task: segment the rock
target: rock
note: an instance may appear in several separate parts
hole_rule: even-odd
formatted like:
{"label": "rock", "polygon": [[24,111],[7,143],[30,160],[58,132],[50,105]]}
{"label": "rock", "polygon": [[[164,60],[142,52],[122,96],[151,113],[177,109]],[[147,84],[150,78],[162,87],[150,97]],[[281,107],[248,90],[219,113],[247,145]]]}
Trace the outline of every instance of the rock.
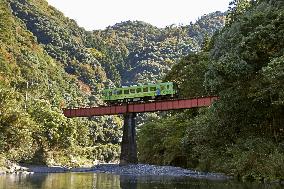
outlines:
{"label": "rock", "polygon": [[30,172],[37,173],[58,173],[69,172],[69,169],[64,167],[58,166],[49,166],[51,167],[45,166],[26,166],[28,167],[28,171]]}

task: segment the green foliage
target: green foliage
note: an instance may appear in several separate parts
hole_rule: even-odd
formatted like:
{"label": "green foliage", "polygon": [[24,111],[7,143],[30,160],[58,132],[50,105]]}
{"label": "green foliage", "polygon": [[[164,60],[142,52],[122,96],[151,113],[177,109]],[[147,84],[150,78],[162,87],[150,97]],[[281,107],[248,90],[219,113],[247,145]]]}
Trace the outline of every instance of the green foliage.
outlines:
{"label": "green foliage", "polygon": [[275,58],[270,61],[267,66],[263,67],[261,72],[262,84],[257,88],[258,92],[255,93],[256,97],[262,98],[267,97],[265,98],[269,97],[272,105],[278,107],[276,106],[280,107],[283,106],[284,102],[284,90],[283,86],[284,72],[284,63],[283,65],[284,60],[284,56],[280,56],[282,57]]}
{"label": "green foliage", "polygon": [[[272,122],[273,128],[282,128],[280,115],[283,112],[281,104],[277,108],[273,102],[275,97],[281,96],[281,88],[274,90],[270,89],[273,94],[263,92],[268,87],[267,78],[264,73],[270,68],[272,64],[281,61],[278,66],[279,70],[279,76],[276,75],[275,86],[281,79],[281,70],[284,42],[282,37],[283,29],[282,9],[264,2],[256,5],[239,17],[239,21],[234,22],[231,26],[223,31],[219,36],[214,39],[215,44],[211,52],[215,60],[207,73],[205,82],[208,88],[213,91],[218,91],[219,96],[224,99],[219,104],[224,103],[222,108],[227,111],[219,114],[221,119],[229,121],[227,123],[241,128],[250,125],[261,125],[267,128]],[[229,113],[233,113],[237,116],[227,116]],[[237,102],[239,106],[234,106]],[[230,39],[226,38],[230,35]],[[241,115],[245,115],[246,119]]]}
{"label": "green foliage", "polygon": [[171,70],[164,79],[166,81],[172,81],[178,85],[179,92],[179,96],[182,97],[195,97],[209,95],[209,94],[205,89],[205,87],[202,87],[205,79],[205,74],[208,70],[209,61],[208,60],[208,53],[202,53],[197,53],[196,54],[192,53],[173,66]]}
{"label": "green foliage", "polygon": [[183,150],[182,149],[182,145],[181,140],[185,134],[186,126],[182,121],[184,120],[180,116],[181,115],[177,115],[165,120],[158,120],[154,119],[140,127],[138,134],[138,149],[139,153],[138,156],[140,162],[155,164],[176,165],[183,165],[186,158]]}
{"label": "green foliage", "polygon": [[237,21],[240,15],[241,15],[249,9],[255,2],[255,0],[235,0],[231,1],[229,5],[230,5],[228,12],[226,25],[230,25],[232,23]]}
{"label": "green foliage", "polygon": [[[152,132],[163,127],[168,128],[169,122],[175,125],[177,121],[182,123],[185,130],[181,136],[175,136],[176,127],[172,127],[168,136],[163,137],[162,131],[150,134],[147,129],[149,124],[145,124],[146,130],[141,129],[139,142],[144,145],[142,151],[157,156],[157,152],[150,150],[160,137],[164,139],[157,142],[156,149],[164,149],[163,142],[173,137],[180,142],[178,148],[180,153],[185,154],[186,160],[182,166],[208,171],[223,172],[247,180],[272,180],[284,178],[283,166],[284,154],[283,148],[284,138],[284,125],[283,84],[284,80],[283,73],[284,60],[283,19],[284,8],[283,1],[272,1],[261,0],[257,1],[234,1],[235,5],[231,7],[229,16],[230,20],[222,30],[215,34],[204,50],[209,51],[190,55],[174,66],[172,70],[166,77],[174,80],[179,83],[183,95],[188,97],[205,94],[215,94],[219,96],[218,100],[210,107],[191,114],[185,113],[178,119],[173,116],[150,123]],[[160,158],[169,157],[176,154],[167,150]],[[151,156],[144,156],[143,162],[152,162]],[[144,131],[152,137],[146,142]],[[169,164],[161,159],[158,163]]]}
{"label": "green foliage", "polygon": [[1,154],[6,153],[8,158],[14,160],[18,160],[27,159],[31,157],[35,149],[33,148],[34,144],[34,140],[33,135],[37,131],[39,127],[23,109],[21,106],[22,100],[23,100],[20,94],[1,85],[0,92],[0,128],[1,132],[0,137],[0,148]]}

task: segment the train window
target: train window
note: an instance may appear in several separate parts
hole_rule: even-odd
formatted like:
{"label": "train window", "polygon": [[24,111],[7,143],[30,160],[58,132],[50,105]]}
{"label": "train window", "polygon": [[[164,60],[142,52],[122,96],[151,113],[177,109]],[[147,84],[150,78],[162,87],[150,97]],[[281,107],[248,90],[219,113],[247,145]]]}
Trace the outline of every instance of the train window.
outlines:
{"label": "train window", "polygon": [[124,94],[129,94],[129,90],[124,90]]}
{"label": "train window", "polygon": [[138,93],[139,93],[143,90],[141,88],[137,88],[136,91]]}
{"label": "train window", "polygon": [[148,87],[144,87],[143,90],[143,92],[148,92]]}
{"label": "train window", "polygon": [[117,93],[117,95],[121,95],[122,94],[122,90],[118,90]]}
{"label": "train window", "polygon": [[161,90],[165,90],[165,86],[161,86]]}
{"label": "train window", "polygon": [[150,91],[156,91],[156,87],[150,87]]}
{"label": "train window", "polygon": [[135,93],[135,89],[130,89],[130,93]]}
{"label": "train window", "polygon": [[171,88],[169,87],[171,86],[167,85],[167,89]]}
{"label": "train window", "polygon": [[109,91],[109,96],[112,96],[112,91]]}

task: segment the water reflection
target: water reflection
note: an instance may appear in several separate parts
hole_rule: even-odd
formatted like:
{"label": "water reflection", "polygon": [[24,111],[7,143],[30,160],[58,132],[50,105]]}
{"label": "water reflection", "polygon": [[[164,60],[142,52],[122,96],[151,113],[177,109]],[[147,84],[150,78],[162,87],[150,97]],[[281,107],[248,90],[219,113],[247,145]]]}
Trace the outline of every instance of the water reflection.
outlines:
{"label": "water reflection", "polygon": [[139,181],[137,181],[137,177],[131,176],[127,176],[121,175],[119,176],[120,184],[120,188],[123,189],[137,189],[137,184],[138,186],[137,182]]}
{"label": "water reflection", "polygon": [[279,185],[269,185],[246,183],[247,184],[231,181],[216,181],[192,179],[188,178],[174,177],[158,177],[160,176],[150,177],[145,176],[143,177],[139,177],[118,175],[105,174],[83,173],[55,173],[51,174],[41,174],[25,175],[21,174],[17,175],[8,175],[0,176],[0,188],[6,189],[90,189],[159,189],[211,189],[215,188],[222,189],[279,189],[284,187]]}

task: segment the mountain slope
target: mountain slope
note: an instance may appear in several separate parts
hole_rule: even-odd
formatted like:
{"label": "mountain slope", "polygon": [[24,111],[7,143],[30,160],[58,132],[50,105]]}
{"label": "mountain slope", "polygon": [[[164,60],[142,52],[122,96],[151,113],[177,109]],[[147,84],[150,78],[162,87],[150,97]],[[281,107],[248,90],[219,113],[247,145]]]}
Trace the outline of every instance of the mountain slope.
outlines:
{"label": "mountain slope", "polygon": [[187,26],[171,26],[164,28],[158,28],[146,23],[138,21],[133,22],[129,21],[120,23],[103,30],[88,32],[78,26],[73,20],[66,18],[63,14],[47,4],[45,0],[23,0],[19,1],[13,0],[9,0],[14,15],[21,19],[26,24],[28,29],[37,37],[38,41],[48,53],[52,57],[64,64],[64,67],[67,73],[75,75],[92,89],[95,93],[102,87],[100,83],[107,81],[105,73],[110,80],[118,85],[123,84],[128,84],[140,82],[154,82],[161,79],[164,75],[179,58],[186,55],[190,52],[200,50],[204,37],[211,37],[213,33],[224,25],[225,18],[223,13],[218,12],[203,16],[195,23]]}
{"label": "mountain slope", "polygon": [[9,3],[13,11],[13,14],[22,20],[26,25],[27,29],[33,33],[33,35],[37,37],[37,41],[41,44],[51,57],[61,62],[64,66],[66,72],[70,74],[75,75],[82,81],[94,90],[98,87],[96,84],[101,83],[106,79],[104,71],[99,62],[89,49],[85,47],[85,42],[89,36],[88,32],[78,26],[75,21],[67,18],[60,12],[49,6],[47,2],[42,0],[23,0],[19,1],[15,0],[9,0]]}
{"label": "mountain slope", "polygon": [[[107,74],[112,76],[114,72],[118,72],[121,77],[122,84],[128,84],[140,82],[154,82],[161,79],[181,57],[185,56],[191,52],[199,51],[205,38],[210,38],[214,32],[222,28],[225,22],[225,14],[220,12],[216,12],[201,17],[196,23],[185,26],[178,26],[172,25],[165,28],[158,28],[146,23],[138,21],[130,21],[119,23],[104,30],[94,31],[93,33],[94,37],[115,49],[114,57],[117,57],[111,64],[113,72]],[[103,49],[94,45],[97,49],[101,50],[105,53],[109,53]],[[113,51],[109,54],[113,55]]]}

